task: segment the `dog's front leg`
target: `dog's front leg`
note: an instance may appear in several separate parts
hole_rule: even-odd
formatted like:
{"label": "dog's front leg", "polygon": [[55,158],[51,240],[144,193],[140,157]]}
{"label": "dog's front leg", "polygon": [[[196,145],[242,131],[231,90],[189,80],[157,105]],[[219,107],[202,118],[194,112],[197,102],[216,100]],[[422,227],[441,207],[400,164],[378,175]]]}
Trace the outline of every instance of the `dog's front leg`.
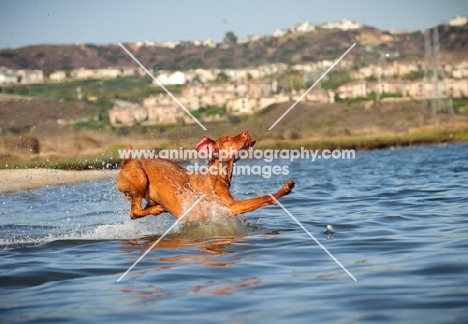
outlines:
{"label": "dog's front leg", "polygon": [[130,216],[131,219],[135,219],[147,216],[148,215],[153,215],[155,216],[160,214],[164,212],[164,208],[162,206],[158,205],[154,205],[148,206],[148,204],[144,210],[141,206],[142,200],[142,198],[138,197],[133,199],[132,198]]}
{"label": "dog's front leg", "polygon": [[[274,204],[276,204],[276,202],[270,195],[259,197],[243,200],[236,201],[230,196],[223,199],[220,199],[220,203],[228,207],[233,212],[232,216],[235,216],[258,209],[259,208]],[[283,185],[283,187],[276,193],[272,195],[277,199],[286,195],[290,193],[294,187],[295,183],[293,179],[291,179]]]}

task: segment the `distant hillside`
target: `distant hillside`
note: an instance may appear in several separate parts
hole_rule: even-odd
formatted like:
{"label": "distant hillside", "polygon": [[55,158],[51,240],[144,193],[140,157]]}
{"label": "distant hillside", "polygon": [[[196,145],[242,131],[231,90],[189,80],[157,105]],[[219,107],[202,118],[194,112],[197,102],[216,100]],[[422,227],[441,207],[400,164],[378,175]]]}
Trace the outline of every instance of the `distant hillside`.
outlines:
{"label": "distant hillside", "polygon": [[[270,63],[301,64],[325,60],[332,60],[338,57],[354,42],[359,44],[347,57],[359,65],[376,61],[376,51],[398,53],[400,59],[423,59],[424,55],[423,35],[419,32],[395,35],[373,28],[365,27],[357,30],[318,29],[307,33],[290,34],[280,37],[265,37],[259,40],[243,44],[231,43],[218,44],[216,48],[197,46],[191,43],[180,44],[173,48],[137,46],[133,44],[126,44],[142,63],[147,67],[153,69],[185,70],[199,68],[244,68]],[[36,45],[15,49],[4,49],[0,51],[0,66],[12,69],[68,70],[81,68],[94,69],[112,67],[135,67],[135,63],[117,44],[101,46],[90,44],[78,45]],[[468,24],[460,27],[438,26],[442,59],[449,62],[464,60],[468,51]]]}
{"label": "distant hillside", "polygon": [[50,98],[37,98],[33,99],[25,98],[11,98],[0,96],[0,124],[0,131],[9,129],[19,131],[22,129],[28,129],[32,127],[40,127],[52,131],[51,128],[58,127],[58,120],[62,119],[66,122],[84,118],[94,117],[99,113],[98,109],[84,101],[72,100],[66,100]]}

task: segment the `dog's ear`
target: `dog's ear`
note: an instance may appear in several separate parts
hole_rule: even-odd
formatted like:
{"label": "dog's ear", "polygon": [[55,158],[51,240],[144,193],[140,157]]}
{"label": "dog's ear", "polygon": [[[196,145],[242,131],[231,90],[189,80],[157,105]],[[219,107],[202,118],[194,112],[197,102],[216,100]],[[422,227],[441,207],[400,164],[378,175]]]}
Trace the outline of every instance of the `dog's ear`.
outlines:
{"label": "dog's ear", "polygon": [[213,154],[215,150],[215,146],[216,142],[208,137],[204,136],[202,140],[195,146],[195,149],[199,152],[203,154],[208,158],[211,159],[213,158]]}
{"label": "dog's ear", "polygon": [[[122,168],[131,160],[132,154],[131,154],[129,155],[127,156],[129,157],[124,157],[121,162],[121,168]],[[127,149],[128,152],[131,152],[133,148],[132,144],[130,144]]]}

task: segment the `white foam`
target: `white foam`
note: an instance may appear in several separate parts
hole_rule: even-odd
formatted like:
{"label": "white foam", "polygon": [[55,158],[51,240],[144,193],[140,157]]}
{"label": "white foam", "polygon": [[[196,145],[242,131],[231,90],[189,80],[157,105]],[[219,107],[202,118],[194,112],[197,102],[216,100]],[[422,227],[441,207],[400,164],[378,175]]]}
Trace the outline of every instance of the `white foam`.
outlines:
{"label": "white foam", "polygon": [[[38,234],[34,235],[20,235],[13,237],[0,239],[0,247],[5,249],[17,246],[28,245],[39,245],[48,243],[59,240],[112,240],[135,239],[141,238],[147,236],[154,236],[161,235],[174,223],[175,219],[171,216],[167,215],[155,217],[148,217],[138,220],[132,220],[128,219],[123,222],[85,227],[78,225],[72,228],[68,227],[53,228],[49,233]],[[226,216],[222,209],[214,208],[210,211],[209,217],[199,221],[185,224],[180,224],[171,232],[180,232],[184,237],[199,238],[216,237],[243,234],[253,231],[253,226],[240,217],[230,218]]]}
{"label": "white foam", "polygon": [[[153,235],[161,235],[171,224],[172,219],[168,217],[160,220],[150,219],[143,221],[127,220],[122,223],[99,225],[83,229],[79,226],[76,228],[57,228],[52,231],[56,233],[50,233],[42,235],[20,235],[16,237],[0,239],[0,246],[6,248],[13,246],[24,245],[34,245],[43,244],[59,240],[102,240],[125,239],[133,239]],[[181,230],[179,225],[174,231]]]}

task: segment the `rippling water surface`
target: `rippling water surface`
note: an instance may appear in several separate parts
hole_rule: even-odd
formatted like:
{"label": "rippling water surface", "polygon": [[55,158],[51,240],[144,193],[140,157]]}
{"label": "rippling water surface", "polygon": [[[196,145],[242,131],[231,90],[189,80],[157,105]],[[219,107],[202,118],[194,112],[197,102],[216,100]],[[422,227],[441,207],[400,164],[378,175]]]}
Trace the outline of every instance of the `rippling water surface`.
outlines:
{"label": "rippling water surface", "polygon": [[[252,197],[276,191],[289,176],[298,182],[292,194],[281,199],[282,203],[339,262],[356,278],[356,282],[278,206],[271,206],[250,213],[235,221],[218,216],[212,222],[177,228],[144,257],[121,281],[116,281],[175,221],[168,215],[129,221],[129,204],[115,188],[115,179],[102,181],[50,187],[0,196],[0,323],[69,321],[74,322],[228,322],[309,323],[313,322],[358,323],[427,323],[468,322],[468,144],[364,152],[357,152],[355,160],[337,161],[274,161],[289,166],[290,175],[266,179],[260,176],[236,176],[232,189],[236,198]],[[333,225],[335,234],[325,234],[327,224]]]}

